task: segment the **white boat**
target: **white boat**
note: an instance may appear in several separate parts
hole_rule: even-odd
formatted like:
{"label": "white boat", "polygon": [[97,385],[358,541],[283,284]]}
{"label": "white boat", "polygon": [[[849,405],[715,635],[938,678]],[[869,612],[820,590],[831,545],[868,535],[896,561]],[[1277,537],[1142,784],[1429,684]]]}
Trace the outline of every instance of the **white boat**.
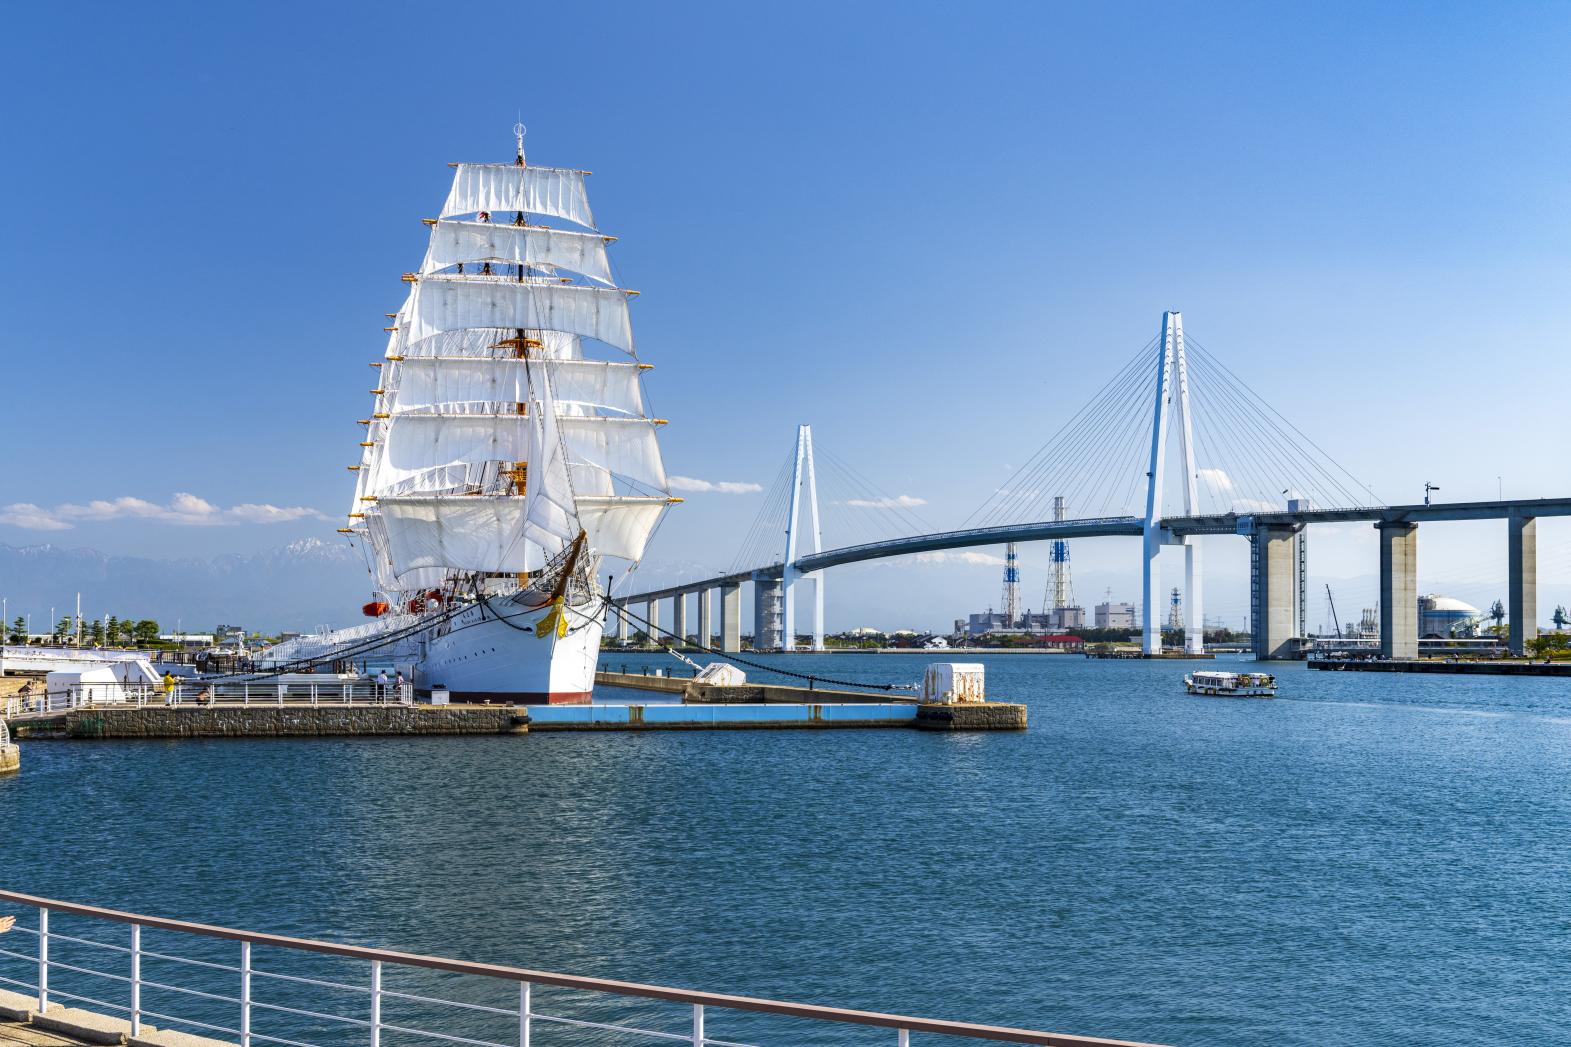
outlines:
{"label": "white boat", "polygon": [[[405,273],[409,294],[386,328],[389,335],[364,436],[348,526],[340,529],[364,553],[374,587],[367,625],[310,635],[278,646],[259,659],[264,666],[384,657],[411,668],[417,694],[444,687],[453,701],[582,702],[590,698],[606,610],[597,579],[605,558],[636,565],[671,498],[656,435],[664,421],[647,416],[641,382],[646,365],[635,355],[628,305],[635,292],[617,286],[605,249],[611,238],[596,229],[585,191],[585,171],[528,165],[519,124],[516,159],[511,164],[457,164],[450,193],[430,228],[429,246],[418,272]],[[581,227],[567,230],[538,223],[542,217]]]}
{"label": "white boat", "polygon": [[1276,689],[1275,677],[1269,674],[1252,672],[1238,673],[1222,671],[1197,671],[1184,677],[1188,693],[1224,697],[1250,697],[1265,698],[1274,697]]}

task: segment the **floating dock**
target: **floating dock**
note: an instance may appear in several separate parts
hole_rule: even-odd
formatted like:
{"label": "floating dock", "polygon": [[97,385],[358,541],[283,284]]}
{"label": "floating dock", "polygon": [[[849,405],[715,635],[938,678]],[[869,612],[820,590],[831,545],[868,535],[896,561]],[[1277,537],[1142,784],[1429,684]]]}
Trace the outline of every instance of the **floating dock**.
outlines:
{"label": "floating dock", "polygon": [[1429,673],[1524,676],[1571,676],[1571,662],[1483,661],[1448,661],[1436,659],[1312,659],[1307,663],[1311,669],[1334,671]]}

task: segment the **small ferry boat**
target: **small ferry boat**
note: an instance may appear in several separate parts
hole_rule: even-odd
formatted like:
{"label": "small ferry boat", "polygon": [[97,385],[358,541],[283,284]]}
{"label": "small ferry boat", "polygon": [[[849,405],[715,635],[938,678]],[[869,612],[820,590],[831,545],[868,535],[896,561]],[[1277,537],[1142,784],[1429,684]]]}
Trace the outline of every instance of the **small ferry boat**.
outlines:
{"label": "small ferry boat", "polygon": [[1249,672],[1237,673],[1222,671],[1200,671],[1185,675],[1185,682],[1188,693],[1224,697],[1274,697],[1276,688],[1275,677],[1269,674]]}

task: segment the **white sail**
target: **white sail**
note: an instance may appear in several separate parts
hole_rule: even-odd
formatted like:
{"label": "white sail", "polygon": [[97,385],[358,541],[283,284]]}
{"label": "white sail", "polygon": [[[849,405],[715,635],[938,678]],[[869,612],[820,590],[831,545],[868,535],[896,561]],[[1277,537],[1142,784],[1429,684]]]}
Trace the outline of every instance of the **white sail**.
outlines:
{"label": "white sail", "polygon": [[398,489],[413,479],[427,477],[431,485],[421,485],[426,490],[443,490],[450,474],[444,471],[453,467],[476,466],[491,462],[529,461],[533,448],[532,423],[528,416],[489,414],[457,417],[445,414],[407,414],[385,430],[385,445],[365,485],[367,495],[378,495]]}
{"label": "white sail", "polygon": [[[389,357],[427,358],[460,357],[482,359],[517,358],[517,348],[513,342],[517,334],[517,329],[481,328],[448,331],[413,342],[399,341],[389,349]],[[535,330],[528,336],[542,342],[543,348],[532,348],[530,354],[552,359],[579,359],[583,356],[579,337],[570,333],[548,330]]]}
{"label": "white sail", "polygon": [[457,570],[502,573],[534,571],[543,565],[547,556],[541,547],[525,537],[528,498],[513,496],[403,496],[381,500],[377,508],[388,535],[393,572],[401,584],[411,572]]}
{"label": "white sail", "polygon": [[609,285],[613,283],[605,247],[606,238],[598,233],[587,233],[491,222],[440,220],[432,227],[429,245],[420,273],[430,273],[461,263],[499,263],[509,265],[546,266],[568,270]]}
{"label": "white sail", "polygon": [[656,425],[649,420],[605,418],[562,417],[557,420],[572,464],[575,489],[582,494],[604,494],[612,490],[608,485],[583,474],[597,472],[628,479],[650,490],[666,491],[668,487],[656,435]]}
{"label": "white sail", "polygon": [[450,193],[440,212],[440,217],[487,212],[521,212],[562,218],[588,228],[595,227],[584,184],[585,172],[565,169],[507,164],[458,164]]}
{"label": "white sail", "polygon": [[527,402],[529,395],[529,372],[549,372],[553,399],[560,410],[576,406],[637,416],[645,413],[637,364],[594,361],[449,358],[409,358],[392,365],[387,403],[395,416],[413,410],[446,404]]}
{"label": "white sail", "polygon": [[665,497],[632,496],[614,497],[594,497],[580,496],[577,501],[578,517],[588,536],[588,543],[597,553],[636,561],[642,558],[650,536],[670,501]]}
{"label": "white sail", "polygon": [[539,282],[435,275],[421,278],[416,285],[405,333],[408,344],[439,334],[468,328],[495,328],[557,331],[596,339],[629,354],[634,350],[626,292],[614,289]]}

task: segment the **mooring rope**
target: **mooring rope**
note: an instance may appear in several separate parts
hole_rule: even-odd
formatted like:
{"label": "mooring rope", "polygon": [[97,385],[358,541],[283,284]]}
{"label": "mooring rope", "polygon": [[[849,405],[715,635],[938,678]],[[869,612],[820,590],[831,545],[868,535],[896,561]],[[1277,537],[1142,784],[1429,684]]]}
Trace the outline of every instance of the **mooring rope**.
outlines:
{"label": "mooring rope", "polygon": [[604,606],[627,619],[645,626],[651,631],[646,634],[653,638],[658,633],[685,646],[695,646],[705,652],[744,666],[793,678],[831,685],[889,692],[899,690],[915,690],[914,685],[880,684],[842,680],[805,673],[797,672],[747,660],[732,653],[717,649],[705,643],[689,645],[687,640],[662,629],[657,625],[621,606],[614,604],[608,596],[602,596]]}

